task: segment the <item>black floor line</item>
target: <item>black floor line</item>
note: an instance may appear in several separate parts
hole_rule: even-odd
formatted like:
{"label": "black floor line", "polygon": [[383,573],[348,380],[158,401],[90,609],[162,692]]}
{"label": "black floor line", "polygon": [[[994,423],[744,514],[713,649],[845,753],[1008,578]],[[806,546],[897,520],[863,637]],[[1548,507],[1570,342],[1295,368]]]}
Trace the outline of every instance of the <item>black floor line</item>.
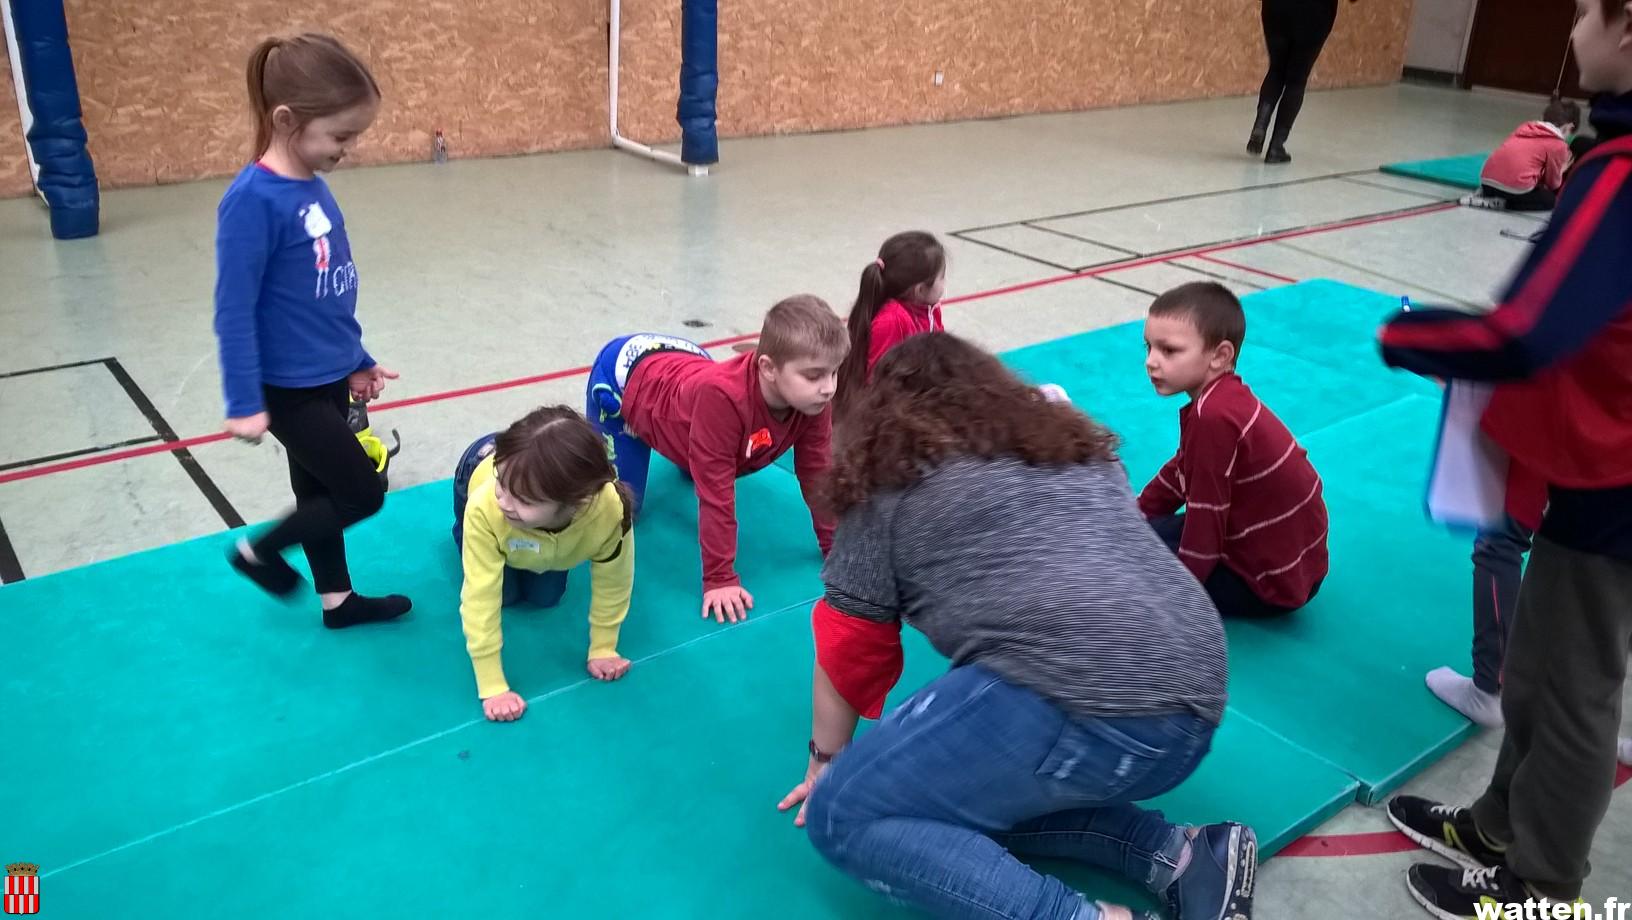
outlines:
{"label": "black floor line", "polygon": [[1205,270],[1174,260],[1164,264],[1199,274],[1219,281],[1239,284],[1259,290],[1267,290],[1266,286],[1223,274]]}
{"label": "black floor line", "polygon": [[1200,192],[1066,213],[1028,218],[975,227],[954,231],[954,235],[963,233],[1084,216],[1199,199],[1317,182],[1375,173],[1375,168],[1335,173],[1278,182]]}
{"label": "black floor line", "polygon": [[0,373],[0,379],[19,377],[49,372],[103,364],[108,359],[104,358],[88,360]]}
{"label": "black floor line", "polygon": [[1062,265],[982,240],[964,235],[964,231],[953,231],[950,235],[963,241],[968,242],[1065,272],[1071,272],[1076,270],[1069,266]]}
{"label": "black floor line", "polygon": [[1095,275],[1093,279],[1101,282],[1145,295],[1153,299],[1160,295],[1156,292],[1130,284],[1112,279],[1102,275]]}
{"label": "black floor line", "polygon": [[1137,251],[1114,245],[1108,244],[1098,240],[1063,231],[1026,222],[1023,226],[1035,230],[1090,244],[1098,247],[1132,256],[1143,255]]}
{"label": "black floor line", "polygon": [[8,462],[0,465],[0,472],[58,462],[117,449],[151,443],[162,439],[156,435],[148,435],[114,443],[85,448],[26,460]]}
{"label": "black floor line", "polygon": [[24,580],[25,576],[11,543],[5,532],[3,522],[0,522],[0,583],[8,584]]}
{"label": "black floor line", "polygon": [[[183,469],[229,528],[242,527],[245,521],[188,449],[183,447],[171,451]],[[135,381],[116,358],[107,358],[104,363],[138,409],[148,420],[160,438],[166,442],[177,442],[180,438]]]}

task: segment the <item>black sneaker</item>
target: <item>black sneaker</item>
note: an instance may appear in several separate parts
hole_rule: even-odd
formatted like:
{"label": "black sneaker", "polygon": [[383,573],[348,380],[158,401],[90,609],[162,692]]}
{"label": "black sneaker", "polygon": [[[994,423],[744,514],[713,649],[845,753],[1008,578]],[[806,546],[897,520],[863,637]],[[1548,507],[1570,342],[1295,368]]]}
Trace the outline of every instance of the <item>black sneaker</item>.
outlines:
{"label": "black sneaker", "polygon": [[1417,796],[1399,795],[1390,800],[1387,806],[1388,817],[1401,832],[1419,845],[1468,869],[1477,869],[1505,865],[1505,848],[1490,843],[1475,825],[1471,809],[1464,807],[1452,807]]}
{"label": "black sneaker", "polygon": [[1201,827],[1193,840],[1190,860],[1185,870],[1164,892],[1170,915],[1178,920],[1248,920],[1251,915],[1257,864],[1256,838],[1252,828],[1236,823],[1222,823]]}
{"label": "black sneaker", "polygon": [[1506,916],[1504,909],[1507,904],[1521,904],[1536,897],[1521,880],[1509,870],[1500,866],[1467,870],[1430,864],[1416,864],[1407,871],[1407,885],[1413,897],[1431,914],[1441,920],[1476,920],[1489,916]]}

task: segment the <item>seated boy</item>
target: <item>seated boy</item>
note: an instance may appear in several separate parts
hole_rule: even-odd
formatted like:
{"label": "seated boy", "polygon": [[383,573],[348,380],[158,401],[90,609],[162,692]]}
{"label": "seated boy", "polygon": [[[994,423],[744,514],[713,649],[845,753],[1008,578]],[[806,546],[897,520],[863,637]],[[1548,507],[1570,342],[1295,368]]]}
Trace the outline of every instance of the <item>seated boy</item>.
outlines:
{"label": "seated boy", "polygon": [[1161,294],[1149,308],[1145,327],[1146,369],[1157,392],[1165,397],[1185,392],[1192,401],[1179,410],[1180,444],[1177,452],[1140,494],[1139,505],[1153,526],[1206,589],[1223,616],[1265,617],[1288,614],[1313,598],[1327,572],[1327,517],[1320,478],[1287,428],[1236,375],[1235,367],[1245,334],[1245,318],[1238,299],[1219,283],[1196,281]]}
{"label": "seated boy", "polygon": [[1571,159],[1571,137],[1575,132],[1582,116],[1577,103],[1555,100],[1545,108],[1543,120],[1526,122],[1517,129],[1487,159],[1481,170],[1481,192],[1461,199],[1463,204],[1475,207],[1521,211],[1545,211],[1553,209]]}
{"label": "seated boy", "polygon": [[790,448],[795,450],[795,468],[824,556],[831,544],[834,522],[818,508],[818,484],[831,464],[832,401],[839,367],[849,349],[848,330],[828,305],[813,295],[795,295],[776,304],[767,314],[756,349],[717,363],[698,345],[676,337],[641,333],[613,340],[600,351],[589,380],[587,416],[607,440],[620,480],[631,486],[638,506],[643,499],[652,447],[694,481],[698,499],[698,523],[703,573],[703,616],[737,623],[754,604],[734,570],[737,542],[735,478],[767,467]]}

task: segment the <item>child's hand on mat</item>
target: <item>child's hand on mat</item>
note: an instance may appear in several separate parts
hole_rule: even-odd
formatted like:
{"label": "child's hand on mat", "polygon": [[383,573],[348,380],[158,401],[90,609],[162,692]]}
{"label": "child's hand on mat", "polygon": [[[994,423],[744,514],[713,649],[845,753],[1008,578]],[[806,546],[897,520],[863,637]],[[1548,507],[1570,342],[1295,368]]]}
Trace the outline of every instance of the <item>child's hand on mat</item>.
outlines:
{"label": "child's hand on mat", "polygon": [[269,418],[267,412],[261,412],[251,416],[227,419],[224,425],[225,430],[234,438],[251,443],[259,443],[267,431],[269,424]]}
{"label": "child's hand on mat", "polygon": [[353,372],[348,378],[348,385],[352,396],[363,402],[369,402],[379,397],[383,391],[386,380],[398,380],[399,374],[376,364],[374,367]]}
{"label": "child's hand on mat", "polygon": [[711,615],[720,623],[728,622],[735,623],[746,618],[748,610],[753,607],[753,596],[739,585],[718,588],[705,592],[702,617],[706,618]]}
{"label": "child's hand on mat", "polygon": [[779,811],[785,812],[795,805],[800,805],[794,821],[796,827],[804,827],[807,800],[811,790],[828,765],[819,763],[812,757],[807,766],[807,772],[804,781],[792,789],[777,806]]}
{"label": "child's hand on mat", "polygon": [[486,718],[491,721],[513,721],[519,719],[524,713],[527,707],[526,701],[520,695],[513,691],[508,691],[483,700],[483,707]]}
{"label": "child's hand on mat", "polygon": [[587,664],[588,673],[596,680],[605,681],[616,681],[625,675],[631,667],[631,662],[627,659],[620,657],[590,659]]}

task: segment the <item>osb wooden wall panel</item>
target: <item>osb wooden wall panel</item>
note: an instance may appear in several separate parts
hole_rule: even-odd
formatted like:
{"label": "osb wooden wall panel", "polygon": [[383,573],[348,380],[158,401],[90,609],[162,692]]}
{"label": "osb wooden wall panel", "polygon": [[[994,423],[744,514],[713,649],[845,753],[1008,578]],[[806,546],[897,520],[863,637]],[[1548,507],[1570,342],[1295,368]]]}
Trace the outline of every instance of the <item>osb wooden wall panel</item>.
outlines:
{"label": "osb wooden wall panel", "polygon": [[507,154],[600,144],[605,138],[605,4],[599,0],[354,0],[345,3],[200,0],[186,4],[65,0],[92,155],[104,186],[162,183],[233,172],[247,160],[253,139],[243,71],[251,48],[264,36],[314,30],[334,34],[370,62],[385,98],[379,120],[356,151],[355,161],[365,163],[429,159],[432,131],[443,128],[454,156]]}
{"label": "osb wooden wall panel", "polygon": [[[432,130],[443,127],[454,156],[494,155],[601,145],[606,141],[606,0],[355,0],[345,3],[203,0],[182,4],[65,0],[92,152],[104,186],[144,185],[231,173],[245,161],[252,140],[242,71],[249,51],[262,36],[317,28],[339,36],[370,61],[386,95],[379,122],[354,155],[361,164],[426,159]],[[933,4],[903,4],[893,0],[727,0],[721,3],[719,129],[728,136],[808,131],[1073,109],[1253,92],[1264,63],[1257,4],[1248,0],[942,0]],[[646,141],[674,140],[680,0],[624,0],[622,133]],[[1410,0],[1363,0],[1344,6],[1314,81],[1323,86],[1389,82],[1401,71]],[[0,148],[0,195],[24,194],[28,188],[21,149]],[[8,97],[0,98],[0,138],[16,135],[16,114]]]}
{"label": "osb wooden wall panel", "polygon": [[16,197],[29,194],[32,188],[26,157],[25,141],[22,137],[20,120],[5,41],[0,41],[0,197]]}
{"label": "osb wooden wall panel", "polygon": [[[947,0],[932,4],[903,4],[893,0],[760,0],[720,4],[720,132],[731,136],[838,129],[1085,108],[1255,92],[1265,65],[1258,5],[1250,0],[1173,0],[1157,3],[1122,0]],[[674,122],[674,82],[679,62],[677,1],[627,0],[623,82],[637,92],[625,95],[620,117],[628,135],[645,140],[667,140],[679,135]],[[1387,83],[1399,78],[1411,0],[1363,0],[1344,4],[1313,82],[1319,87]],[[943,86],[932,83],[935,70],[943,71]]]}

